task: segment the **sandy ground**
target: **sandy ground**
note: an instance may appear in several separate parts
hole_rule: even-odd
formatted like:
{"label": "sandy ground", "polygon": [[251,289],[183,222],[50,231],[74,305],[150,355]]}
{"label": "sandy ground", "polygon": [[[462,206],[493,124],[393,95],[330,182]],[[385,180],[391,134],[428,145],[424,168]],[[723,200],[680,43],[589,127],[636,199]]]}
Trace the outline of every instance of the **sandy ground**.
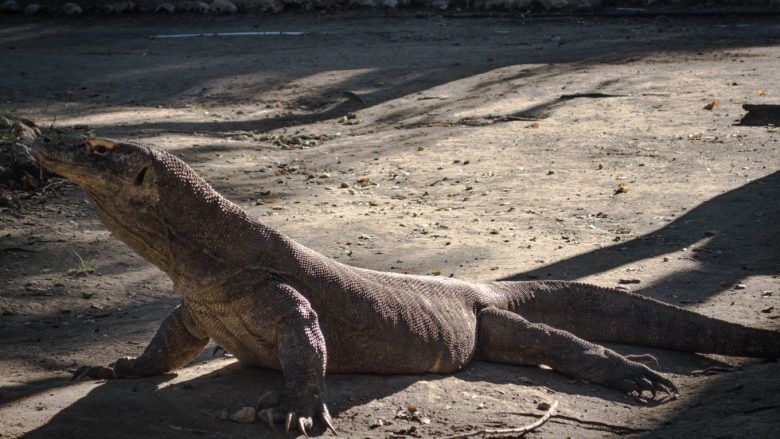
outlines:
{"label": "sandy ground", "polygon": [[[626,280],[630,289],[713,316],[758,327],[780,329],[780,172],[780,133],[768,123],[741,123],[744,104],[780,104],[780,24],[775,17],[526,18],[498,15],[487,17],[292,14],[273,17],[86,18],[66,21],[4,18],[0,26],[0,105],[50,126],[87,125],[102,135],[152,143],[186,159],[218,189],[266,223],[340,261],[368,268],[478,280],[546,278],[581,279],[612,287]],[[106,232],[76,186],[61,184],[0,212],[0,428],[3,438],[282,437],[262,424],[219,422],[219,412],[254,404],[259,394],[279,386],[279,372],[241,367],[207,350],[195,364],[166,377],[111,382],[70,383],[70,371],[83,364],[108,364],[120,356],[138,354],[177,300],[166,277]],[[522,426],[542,414],[538,403],[559,401],[561,414],[527,437],[601,437],[625,434],[647,437],[780,437],[780,368],[777,363],[614,346],[619,352],[654,354],[682,392],[676,401],[644,403],[618,392],[542,370],[477,362],[452,376],[329,376],[329,404],[341,437],[442,437],[475,428]],[[304,35],[221,38],[151,39],[156,34],[302,30]],[[67,272],[80,266],[75,252],[96,268],[96,274],[76,276]],[[403,410],[413,403],[423,415],[411,420]],[[622,182],[629,191],[614,194]]]}

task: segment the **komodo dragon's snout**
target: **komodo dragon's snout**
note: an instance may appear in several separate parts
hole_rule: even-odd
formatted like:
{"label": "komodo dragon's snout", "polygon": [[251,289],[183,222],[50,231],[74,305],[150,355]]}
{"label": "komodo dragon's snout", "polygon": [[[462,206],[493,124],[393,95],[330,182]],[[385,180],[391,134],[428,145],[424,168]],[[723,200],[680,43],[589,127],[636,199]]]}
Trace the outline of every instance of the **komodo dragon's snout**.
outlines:
{"label": "komodo dragon's snout", "polygon": [[474,358],[521,365],[545,365],[570,376],[629,392],[677,393],[673,382],[652,369],[653,358],[624,356],[595,342],[636,344],[692,352],[775,358],[780,356],[780,333],[719,320],[639,295],[577,282],[542,281],[473,283],[431,276],[418,276],[370,270],[345,265],[303,246],[279,232],[249,217],[241,208],[224,198],[182,161],[168,153],[149,147],[87,137],[70,140],[60,137],[41,138],[32,150],[44,166],[82,186],[103,223],[113,234],[169,275],[182,302],[164,321],[145,351],[137,358],[120,359],[110,367],[84,367],[75,374],[80,378],[122,378],[161,374],[183,366],[194,359],[211,338],[243,363],[283,370],[283,395],[277,406],[259,413],[272,424],[281,422],[306,434],[316,418],[332,429],[332,420],[326,405],[325,372],[398,374],[403,373],[450,373],[461,369]]}

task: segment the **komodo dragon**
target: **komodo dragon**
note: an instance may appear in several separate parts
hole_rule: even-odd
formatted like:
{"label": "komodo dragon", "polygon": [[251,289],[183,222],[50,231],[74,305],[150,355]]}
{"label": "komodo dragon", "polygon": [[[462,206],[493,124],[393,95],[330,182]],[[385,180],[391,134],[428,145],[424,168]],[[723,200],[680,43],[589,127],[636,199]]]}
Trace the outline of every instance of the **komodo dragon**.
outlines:
{"label": "komodo dragon", "polygon": [[475,359],[522,365],[546,365],[564,374],[628,392],[676,393],[674,384],[638,359],[627,357],[592,342],[616,342],[703,353],[770,358],[780,357],[780,332],[752,328],[708,317],[635,294],[577,282],[545,281],[471,283],[441,277],[408,275],[362,269],[339,263],[250,218],[242,209],[219,194],[178,157],[150,147],[90,137],[70,138],[52,134],[39,138],[32,150],[43,166],[81,186],[106,227],[133,250],[168,274],[183,302],[166,318],[144,352],[138,358],[120,358],[110,367],[85,367],[75,373],[80,378],[116,378],[152,376],[185,366],[199,354],[211,338],[243,363],[282,370],[283,392],[278,406],[258,413],[262,419],[295,427],[305,435],[317,417],[332,430],[333,426],[326,404],[325,373],[371,373],[375,374],[454,373]]}

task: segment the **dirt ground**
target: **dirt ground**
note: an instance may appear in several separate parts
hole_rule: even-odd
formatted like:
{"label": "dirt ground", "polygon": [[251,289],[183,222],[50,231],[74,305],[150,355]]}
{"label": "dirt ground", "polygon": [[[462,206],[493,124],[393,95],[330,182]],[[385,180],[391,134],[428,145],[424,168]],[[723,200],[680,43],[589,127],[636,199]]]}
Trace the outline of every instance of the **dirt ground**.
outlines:
{"label": "dirt ground", "polygon": [[[389,17],[357,13],[311,14],[258,17],[87,17],[75,20],[6,18],[0,24],[0,106],[50,126],[86,125],[101,135],[152,143],[184,158],[219,190],[264,222],[328,256],[360,267],[479,280],[546,278],[581,279],[607,286],[620,286],[709,315],[757,327],[780,329],[780,138],[777,115],[745,121],[742,104],[780,104],[780,21],[758,16],[544,17],[406,14]],[[22,201],[21,209],[0,209],[0,431],[2,438],[283,437],[262,424],[240,424],[218,420],[220,412],[254,404],[259,394],[279,386],[279,372],[241,367],[209,349],[194,364],[170,376],[126,381],[71,383],[70,372],[83,364],[108,364],[120,356],[138,355],[176,301],[168,278],[108,234],[75,185],[58,183]],[[447,376],[328,376],[329,404],[341,437],[442,437],[476,428],[520,426],[543,414],[538,404],[559,400],[559,415],[527,437],[780,437],[780,364],[614,345],[621,353],[652,353],[682,392],[678,399],[661,403],[644,401],[540,369],[475,362],[461,373]],[[152,35],[244,31],[303,31],[302,35],[152,39]],[[414,404],[422,416],[408,417],[407,404]],[[97,272],[79,277],[91,264]]]}

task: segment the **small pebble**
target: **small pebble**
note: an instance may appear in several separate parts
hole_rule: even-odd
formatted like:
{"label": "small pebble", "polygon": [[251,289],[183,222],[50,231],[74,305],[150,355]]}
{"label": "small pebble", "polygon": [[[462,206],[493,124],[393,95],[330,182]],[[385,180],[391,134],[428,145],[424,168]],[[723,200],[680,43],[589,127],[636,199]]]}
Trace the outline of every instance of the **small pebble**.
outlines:
{"label": "small pebble", "polygon": [[78,5],[74,3],[68,2],[69,3],[65,3],[62,7],[62,12],[66,15],[72,16],[75,15],[79,15],[83,13],[82,8]]}
{"label": "small pebble", "polygon": [[154,12],[157,13],[167,13],[171,14],[175,12],[175,6],[169,3],[162,3],[156,7]]}
{"label": "small pebble", "polygon": [[210,11],[214,13],[227,14],[231,14],[236,13],[238,9],[235,4],[234,4],[228,0],[214,0],[211,4]]}
{"label": "small pebble", "polygon": [[40,10],[40,5],[36,4],[37,3],[34,3],[27,5],[24,10],[24,14],[27,15],[34,15],[41,11]]}
{"label": "small pebble", "polygon": [[231,415],[231,420],[240,423],[251,423],[255,422],[256,418],[256,411],[254,407],[243,407]]}

